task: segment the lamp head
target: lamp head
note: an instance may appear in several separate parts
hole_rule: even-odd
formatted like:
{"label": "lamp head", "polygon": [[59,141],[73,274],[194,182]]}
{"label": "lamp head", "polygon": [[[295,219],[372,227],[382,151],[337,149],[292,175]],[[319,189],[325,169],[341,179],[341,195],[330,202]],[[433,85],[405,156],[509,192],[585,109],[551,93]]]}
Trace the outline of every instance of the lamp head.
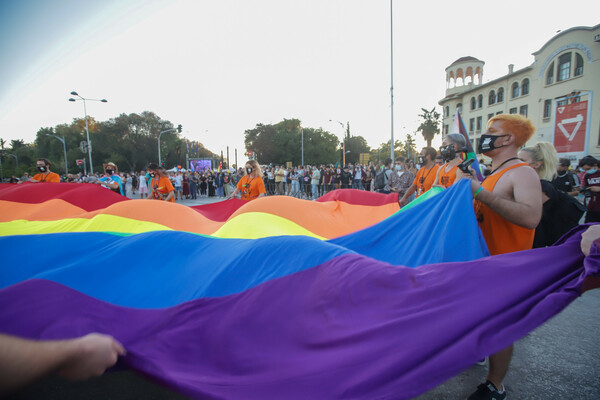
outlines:
{"label": "lamp head", "polygon": [[102,101],[100,102],[107,103],[107,100],[105,99],[103,99],[99,101]]}
{"label": "lamp head", "polygon": [[68,101],[75,102],[76,100],[77,99],[71,98],[69,98]]}
{"label": "lamp head", "polygon": [[71,95],[78,96],[78,93],[75,91],[70,92]]}

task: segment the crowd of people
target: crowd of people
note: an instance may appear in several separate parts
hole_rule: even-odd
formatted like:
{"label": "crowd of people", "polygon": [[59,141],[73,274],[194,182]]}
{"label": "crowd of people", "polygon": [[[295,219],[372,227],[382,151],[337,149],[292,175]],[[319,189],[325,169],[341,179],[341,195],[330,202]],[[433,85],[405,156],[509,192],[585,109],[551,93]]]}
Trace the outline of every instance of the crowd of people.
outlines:
{"label": "crowd of people", "polygon": [[[138,173],[119,173],[117,166],[110,162],[103,164],[103,174],[66,176],[66,181],[96,183],[123,195],[139,193],[140,197],[174,202],[179,199],[199,196],[233,198],[239,195],[241,199],[252,200],[265,195],[285,195],[309,199],[315,199],[335,189],[367,190],[386,194],[397,193],[400,207],[434,187],[446,189],[463,178],[469,178],[477,220],[491,256],[551,245],[568,230],[580,223],[585,212],[585,222],[600,222],[600,173],[598,160],[589,155],[581,159],[576,167],[567,158],[560,158],[551,143],[542,142],[530,147],[523,147],[536,130],[528,119],[520,115],[500,114],[490,119],[487,130],[481,137],[477,151],[491,161],[488,165],[481,159],[479,172],[466,162],[466,140],[461,134],[450,134],[445,137],[439,152],[431,147],[422,148],[416,163],[401,157],[367,165],[306,165],[289,168],[279,165],[261,165],[255,160],[249,160],[242,168],[229,170],[196,172],[180,171],[169,172],[153,163]],[[507,397],[502,383],[510,364],[513,345],[489,356],[489,375],[468,400],[502,400]],[[26,175],[20,180],[35,182],[59,182],[61,177],[51,171],[51,162],[41,157],[36,164],[39,173],[32,177]],[[482,182],[478,177],[479,173],[485,177]],[[596,229],[594,239],[600,235]]]}

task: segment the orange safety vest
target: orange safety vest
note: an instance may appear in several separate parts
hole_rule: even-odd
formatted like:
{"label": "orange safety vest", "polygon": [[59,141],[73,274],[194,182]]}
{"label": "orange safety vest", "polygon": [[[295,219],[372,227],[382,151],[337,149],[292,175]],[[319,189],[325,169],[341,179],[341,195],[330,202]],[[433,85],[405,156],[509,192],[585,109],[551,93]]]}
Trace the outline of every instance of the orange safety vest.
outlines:
{"label": "orange safety vest", "polygon": [[[475,210],[479,224],[491,255],[508,253],[531,249],[533,244],[535,229],[528,229],[509,222],[500,216],[480,201],[475,200]],[[493,175],[488,176],[483,182],[481,186],[486,190],[492,192],[499,179],[508,171],[517,167],[528,166],[528,163],[520,163],[509,167]]]}

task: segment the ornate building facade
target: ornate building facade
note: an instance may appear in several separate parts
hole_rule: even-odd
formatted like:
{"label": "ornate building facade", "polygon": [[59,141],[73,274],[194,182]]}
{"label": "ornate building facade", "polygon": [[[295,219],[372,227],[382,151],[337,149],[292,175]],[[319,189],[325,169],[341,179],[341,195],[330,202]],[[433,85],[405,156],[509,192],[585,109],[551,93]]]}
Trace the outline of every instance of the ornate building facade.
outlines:
{"label": "ornate building facade", "polygon": [[560,156],[568,158],[574,163],[583,156],[589,154],[600,158],[600,83],[600,24],[593,27],[574,27],[559,33],[552,38],[540,49],[533,53],[534,61],[530,66],[515,71],[512,64],[508,66],[508,74],[490,81],[483,83],[484,62],[473,57],[462,57],[446,68],[446,97],[439,102],[443,110],[443,123],[442,132],[444,136],[452,131],[455,112],[459,109],[475,150],[481,134],[485,132],[488,120],[496,114],[505,113],[517,113],[527,116],[538,129],[527,145],[531,145],[539,141],[547,141],[553,143]]}

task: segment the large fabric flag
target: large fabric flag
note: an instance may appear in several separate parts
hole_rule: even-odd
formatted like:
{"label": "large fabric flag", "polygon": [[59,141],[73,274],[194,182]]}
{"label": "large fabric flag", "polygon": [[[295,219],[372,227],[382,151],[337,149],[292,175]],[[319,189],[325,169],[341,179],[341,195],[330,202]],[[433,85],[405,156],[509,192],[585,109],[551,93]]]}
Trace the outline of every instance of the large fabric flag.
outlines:
{"label": "large fabric flag", "polygon": [[[201,399],[404,399],[415,397],[472,365],[476,361],[511,344],[565,308],[573,299],[600,282],[600,243],[594,245],[588,258],[580,252],[580,237],[585,226],[574,229],[553,247],[489,257],[476,223],[468,181],[462,181],[405,211],[396,210],[369,226],[326,240],[309,235],[268,235],[255,239],[227,239],[170,228],[149,229],[140,233],[102,229],[74,231],[68,223],[46,233],[25,234],[26,226],[9,225],[25,215],[24,224],[60,220],[62,213],[73,212],[77,186],[63,186],[69,194],[60,194],[59,187],[45,189],[43,184],[22,187],[32,196],[15,217],[20,189],[0,189],[0,217],[5,235],[0,237],[0,248],[6,249],[0,269],[0,332],[35,339],[61,339],[97,332],[113,335],[128,351],[118,362],[182,393]],[[205,211],[182,212],[179,204],[167,204],[161,210],[166,220],[189,219],[220,214],[213,208],[230,204],[226,200]],[[130,220],[148,217],[135,210],[153,201],[131,200],[111,203],[104,198],[94,211],[106,216],[113,206],[128,208]],[[285,201],[286,196],[273,196],[249,202],[262,213],[240,206],[231,215],[279,213],[275,200]],[[303,214],[305,203],[319,220],[318,207],[338,206],[346,211],[340,192],[331,201],[315,202],[294,199],[295,212]],[[311,233],[318,225],[305,216],[295,221]],[[55,198],[35,199],[35,190],[55,190]],[[43,220],[33,207],[52,213],[55,205],[57,212]],[[368,212],[370,205],[354,205]],[[369,204],[368,194],[359,201]],[[336,222],[344,219],[334,211]]]}
{"label": "large fabric flag", "polygon": [[461,117],[460,113],[457,109],[454,119],[452,133],[457,133],[462,135],[466,140],[467,146],[466,159],[473,159],[472,167],[473,167],[480,182],[484,180],[481,170],[479,162],[476,157],[475,152],[471,143],[468,132]]}

